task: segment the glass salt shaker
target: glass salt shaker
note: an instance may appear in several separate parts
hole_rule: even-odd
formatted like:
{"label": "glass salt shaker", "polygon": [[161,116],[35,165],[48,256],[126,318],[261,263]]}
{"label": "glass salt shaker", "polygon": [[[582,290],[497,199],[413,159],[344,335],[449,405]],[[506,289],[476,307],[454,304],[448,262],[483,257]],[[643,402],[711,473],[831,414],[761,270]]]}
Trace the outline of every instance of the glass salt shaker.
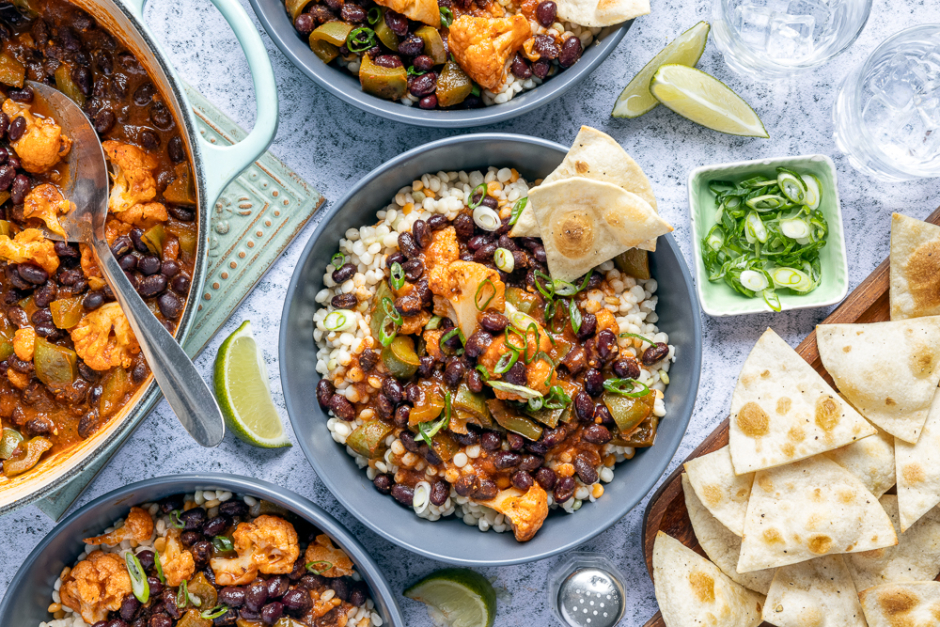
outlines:
{"label": "glass salt shaker", "polygon": [[559,565],[549,583],[549,603],[557,620],[568,627],[614,627],[622,618],[625,611],[625,599],[622,575],[613,562],[603,555],[587,552],[576,552]]}

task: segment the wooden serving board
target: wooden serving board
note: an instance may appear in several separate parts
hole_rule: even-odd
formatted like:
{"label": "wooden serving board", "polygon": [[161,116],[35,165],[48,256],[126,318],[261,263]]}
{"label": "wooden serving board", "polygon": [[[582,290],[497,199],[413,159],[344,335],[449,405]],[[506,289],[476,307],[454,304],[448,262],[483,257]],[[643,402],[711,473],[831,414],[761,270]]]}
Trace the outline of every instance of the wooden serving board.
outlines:
{"label": "wooden serving board", "polygon": [[[682,488],[681,475],[684,470],[681,464],[666,480],[652,497],[645,511],[643,527],[643,549],[646,565],[651,578],[653,570],[652,564],[653,548],[657,533],[661,531],[675,538],[701,555],[705,556],[694,534],[686,508]],[[822,324],[879,322],[889,320],[889,260],[886,259],[864,280]],[[724,447],[729,441],[729,420],[725,419],[684,461],[689,461]],[[796,349],[799,355],[806,361],[833,386],[833,381],[822,364],[816,341],[815,328]],[[661,615],[657,612],[643,627],[666,627]],[[927,218],[926,222],[940,225],[940,207]],[[767,622],[760,627],[771,627]]]}

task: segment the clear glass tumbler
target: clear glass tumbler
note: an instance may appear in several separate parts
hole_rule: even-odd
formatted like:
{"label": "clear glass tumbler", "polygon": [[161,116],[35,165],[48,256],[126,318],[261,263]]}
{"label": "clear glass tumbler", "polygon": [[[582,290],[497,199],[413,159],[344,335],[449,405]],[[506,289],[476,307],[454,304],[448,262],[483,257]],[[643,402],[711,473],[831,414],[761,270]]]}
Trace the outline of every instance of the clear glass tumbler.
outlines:
{"label": "clear glass tumbler", "polygon": [[739,74],[762,81],[772,81],[792,77],[821,65],[844,51],[855,41],[868,20],[873,0],[713,0],[713,36],[728,65]]}
{"label": "clear glass tumbler", "polygon": [[836,142],[855,168],[869,175],[883,180],[898,181],[940,176],[940,24],[927,24],[906,29],[892,36],[875,49],[867,61],[846,76],[838,93],[833,112]]}

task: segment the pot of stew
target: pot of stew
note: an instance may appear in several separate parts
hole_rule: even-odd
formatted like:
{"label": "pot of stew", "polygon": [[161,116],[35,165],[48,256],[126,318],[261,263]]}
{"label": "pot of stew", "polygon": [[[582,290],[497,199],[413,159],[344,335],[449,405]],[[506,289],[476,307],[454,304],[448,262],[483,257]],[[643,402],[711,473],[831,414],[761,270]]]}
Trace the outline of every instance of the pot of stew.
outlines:
{"label": "pot of stew", "polygon": [[278,104],[272,66],[256,29],[237,0],[211,0],[231,26],[246,55],[253,78],[258,112],[254,129],[241,143],[222,148],[201,137],[181,80],[143,19],[144,0],[0,0],[0,289],[0,514],[52,493],[136,427],[158,399],[159,391],[124,315],[87,249],[48,238],[60,228],[57,217],[70,209],[58,186],[67,175],[64,158],[73,146],[67,133],[33,95],[26,81],[46,82],[79,103],[95,126],[112,170],[107,235],[111,250],[154,314],[182,341],[193,324],[206,273],[210,212],[226,185],[265,151],[276,133]]}

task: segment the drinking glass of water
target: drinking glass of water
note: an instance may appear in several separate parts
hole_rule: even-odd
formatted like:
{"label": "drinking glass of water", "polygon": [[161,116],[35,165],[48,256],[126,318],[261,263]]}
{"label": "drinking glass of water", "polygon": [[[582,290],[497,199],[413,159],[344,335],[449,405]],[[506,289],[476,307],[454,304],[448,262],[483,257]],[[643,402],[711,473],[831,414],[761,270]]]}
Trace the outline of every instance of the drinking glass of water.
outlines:
{"label": "drinking glass of water", "polygon": [[906,29],[894,35],[881,44],[861,66],[848,74],[842,83],[833,111],[836,143],[856,169],[883,180],[897,181],[940,176],[940,24],[927,24]]}
{"label": "drinking glass of water", "polygon": [[737,73],[759,80],[768,81],[790,78],[821,65],[845,50],[855,41],[868,19],[873,0],[713,0],[713,36],[727,63]]}

